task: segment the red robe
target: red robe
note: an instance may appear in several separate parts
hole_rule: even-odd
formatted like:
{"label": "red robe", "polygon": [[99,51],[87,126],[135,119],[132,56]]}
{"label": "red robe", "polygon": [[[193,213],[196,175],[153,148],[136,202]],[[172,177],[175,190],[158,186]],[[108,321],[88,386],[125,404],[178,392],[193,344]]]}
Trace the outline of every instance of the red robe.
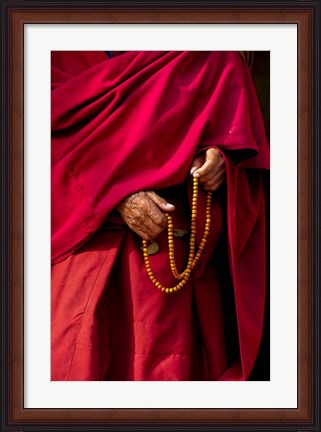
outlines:
{"label": "red robe", "polygon": [[[269,153],[258,103],[249,71],[236,52],[127,52],[110,60],[104,52],[53,52],[52,58],[52,380],[246,380],[254,365],[262,334],[266,278],[265,215],[262,170],[269,168]],[[212,216],[213,227],[205,249],[189,283],[179,293],[164,294],[155,288],[146,275],[138,236],[127,228],[114,208],[126,195],[143,190],[154,190],[176,206],[174,217],[174,226],[188,229],[189,221],[190,166],[196,154],[210,147],[218,148],[224,156],[227,176],[226,187],[213,194]],[[163,285],[170,286],[175,282],[170,273],[165,233],[159,236],[160,252],[151,257],[152,268]],[[178,267],[183,268],[188,252],[188,246],[184,239],[177,239],[176,251]],[[205,193],[201,191],[197,224],[197,240],[201,239],[204,222]],[[227,309],[225,301],[229,288],[233,295]],[[229,332],[235,320],[235,338]],[[224,266],[229,270],[219,275]]]}

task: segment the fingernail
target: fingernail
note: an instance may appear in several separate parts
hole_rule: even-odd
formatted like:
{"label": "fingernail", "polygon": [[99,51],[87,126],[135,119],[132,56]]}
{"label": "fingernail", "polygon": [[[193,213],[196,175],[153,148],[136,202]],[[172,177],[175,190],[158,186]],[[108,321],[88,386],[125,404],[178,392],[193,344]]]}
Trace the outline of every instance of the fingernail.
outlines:
{"label": "fingernail", "polygon": [[198,174],[197,172],[193,174],[193,178],[194,177],[198,178],[200,176],[199,173]]}
{"label": "fingernail", "polygon": [[169,203],[166,203],[166,207],[170,209],[173,209],[174,207],[175,206]]}

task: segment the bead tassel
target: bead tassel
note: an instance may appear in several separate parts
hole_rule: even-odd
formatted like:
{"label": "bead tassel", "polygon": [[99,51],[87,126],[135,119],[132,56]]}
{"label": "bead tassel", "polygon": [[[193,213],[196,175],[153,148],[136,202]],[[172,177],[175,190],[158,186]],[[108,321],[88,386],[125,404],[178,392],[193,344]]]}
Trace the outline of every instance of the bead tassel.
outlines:
{"label": "bead tassel", "polygon": [[170,267],[174,277],[180,281],[174,286],[170,288],[164,287],[156,278],[151,268],[151,265],[147,248],[147,240],[142,240],[143,248],[143,253],[146,270],[150,279],[155,286],[163,292],[168,293],[178,292],[187,282],[193,269],[199,260],[206,243],[210,231],[211,219],[211,206],[212,192],[207,192],[206,213],[206,218],[203,236],[196,254],[195,255],[196,235],[196,222],[197,212],[198,190],[198,179],[193,177],[193,193],[192,202],[191,225],[191,231],[189,249],[189,255],[187,265],[185,269],[182,273],[179,273],[177,269],[175,259],[174,236],[174,229],[172,217],[168,214],[165,214],[168,222],[168,235],[169,255]]}

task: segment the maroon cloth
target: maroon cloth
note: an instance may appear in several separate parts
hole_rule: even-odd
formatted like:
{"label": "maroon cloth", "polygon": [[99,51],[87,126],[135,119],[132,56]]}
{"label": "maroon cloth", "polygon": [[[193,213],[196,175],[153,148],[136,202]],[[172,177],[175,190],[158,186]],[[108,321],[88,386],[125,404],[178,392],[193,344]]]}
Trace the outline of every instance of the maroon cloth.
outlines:
{"label": "maroon cloth", "polygon": [[[254,365],[262,333],[265,292],[265,231],[262,169],[269,168],[269,153],[260,112],[249,70],[236,52],[128,52],[111,59],[103,52],[53,52],[52,58],[52,380],[191,379],[247,379]],[[189,170],[195,154],[210,147],[218,148],[224,156],[227,174],[226,206],[218,193],[214,194],[212,210],[214,223],[206,248],[189,284],[177,294],[166,295],[158,291],[149,281],[144,268],[138,237],[127,229],[113,209],[128,194],[142,190],[155,190],[176,205],[174,220],[175,226],[188,228],[190,211],[188,193],[190,189]],[[238,338],[235,357],[230,364],[225,353],[229,337],[224,330],[222,295],[224,283],[218,281],[215,254],[224,236],[228,245],[227,263],[233,286]],[[161,252],[153,257],[152,265],[163,284],[173,285],[167,260],[165,233],[159,237]],[[200,192],[200,208],[197,224],[197,240],[201,238],[205,208],[205,192]],[[188,252],[183,239],[177,244],[177,258],[182,269]]]}

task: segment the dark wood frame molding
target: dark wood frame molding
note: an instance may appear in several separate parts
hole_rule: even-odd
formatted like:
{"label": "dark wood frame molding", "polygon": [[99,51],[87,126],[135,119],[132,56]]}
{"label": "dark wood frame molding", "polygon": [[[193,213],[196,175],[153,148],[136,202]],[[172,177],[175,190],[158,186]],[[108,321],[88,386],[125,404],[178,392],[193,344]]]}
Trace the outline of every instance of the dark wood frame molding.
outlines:
{"label": "dark wood frame molding", "polygon": [[[320,100],[319,76],[320,60],[320,26],[321,18],[319,1],[198,1],[155,2],[151,1],[87,1],[3,0],[1,6],[1,140],[1,357],[1,418],[0,429],[5,431],[54,430],[265,430],[319,430],[320,364],[319,264],[320,232],[319,228],[320,194],[319,114]],[[298,242],[298,409],[25,409],[23,405],[23,288],[24,263],[23,248],[23,55],[23,28],[26,23],[246,23],[295,23],[298,28]]]}

